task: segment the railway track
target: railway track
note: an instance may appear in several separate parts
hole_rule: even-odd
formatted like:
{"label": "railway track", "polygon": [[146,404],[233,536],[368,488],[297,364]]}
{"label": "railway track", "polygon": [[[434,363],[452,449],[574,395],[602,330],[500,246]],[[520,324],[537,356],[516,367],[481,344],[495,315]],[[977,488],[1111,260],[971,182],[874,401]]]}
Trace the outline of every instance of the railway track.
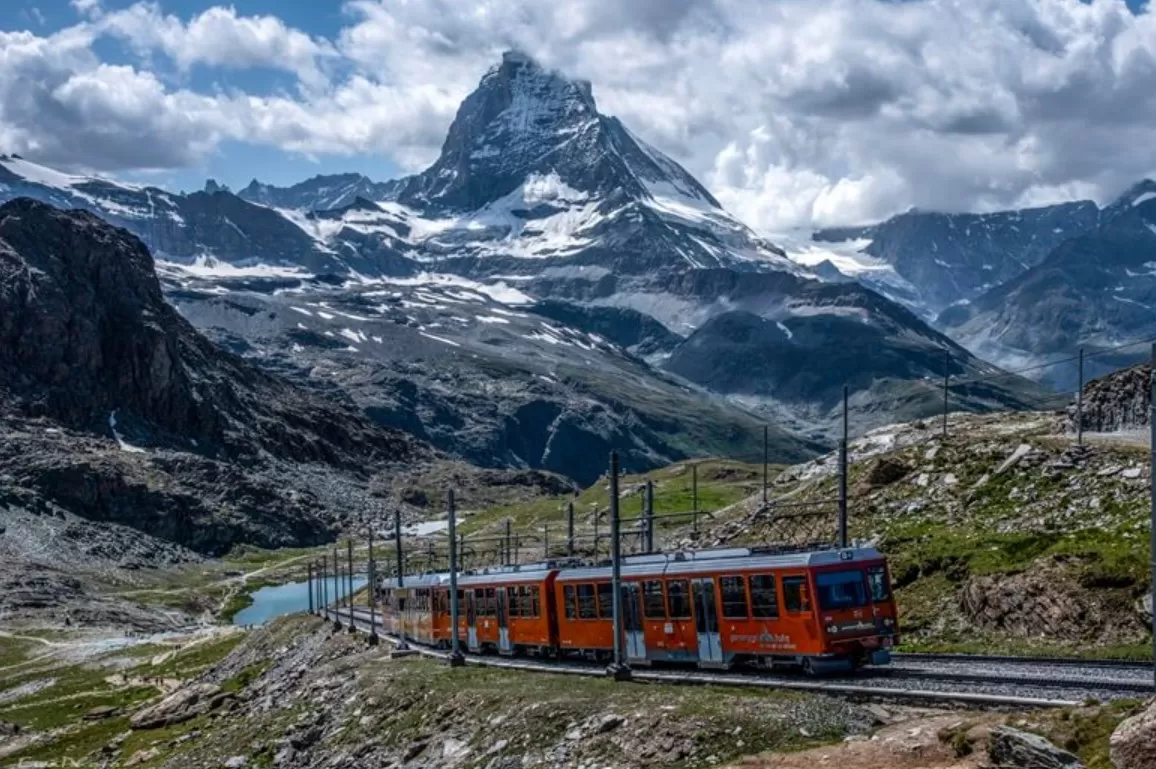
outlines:
{"label": "railway track", "polygon": [[[963,655],[899,655],[891,668],[863,670],[851,675],[816,680],[797,674],[756,671],[711,671],[695,669],[637,668],[632,673],[633,680],[676,685],[707,685],[754,687],[793,690],[880,701],[947,704],[975,707],[1070,707],[1092,700],[1150,697],[1154,689],[1150,667],[1113,665],[1110,676],[1103,665],[1069,665],[1070,660],[1026,663],[1019,658],[985,657],[974,661]],[[467,664],[536,672],[592,676],[605,676],[605,667],[578,661],[558,661],[465,654]],[[370,632],[369,612],[353,610],[355,628],[364,633]],[[411,648],[425,656],[446,660],[447,653],[414,644]],[[397,639],[383,632],[379,621],[376,626],[378,635],[393,644]],[[349,613],[342,609],[339,615],[347,625]],[[330,610],[326,615],[331,621],[337,616]]]}

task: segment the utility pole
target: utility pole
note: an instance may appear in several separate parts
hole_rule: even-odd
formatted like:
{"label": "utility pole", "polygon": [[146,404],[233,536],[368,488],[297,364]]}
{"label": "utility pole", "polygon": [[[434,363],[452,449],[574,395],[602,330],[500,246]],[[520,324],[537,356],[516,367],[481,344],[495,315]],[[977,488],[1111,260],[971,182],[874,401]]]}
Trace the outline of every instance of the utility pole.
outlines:
{"label": "utility pole", "polygon": [[1076,410],[1077,444],[1083,446],[1083,408],[1084,370],[1084,349],[1082,346],[1079,350],[1078,383]]}
{"label": "utility pole", "polygon": [[950,364],[950,350],[945,347],[944,354],[944,373],[943,396],[943,407],[942,430],[945,439],[948,434],[948,411]]}
{"label": "utility pole", "polygon": [[769,458],[769,425],[763,425],[763,476],[762,499],[764,506],[768,503]]}
{"label": "utility pole", "polygon": [[454,492],[452,488],[447,491],[447,499],[450,583],[449,585],[450,599],[451,629],[451,652],[449,660],[450,667],[458,667],[464,665],[464,658],[460,649],[459,626],[459,619],[460,613],[458,583],[458,553],[456,533],[456,512]]}
{"label": "utility pole", "polygon": [[323,553],[320,561],[321,581],[321,616],[325,617],[328,611],[328,587],[327,582],[328,580],[325,555]]}
{"label": "utility pole", "polygon": [[839,448],[839,493],[838,546],[846,549],[848,542],[848,489],[848,454],[849,432],[848,418],[849,404],[849,389],[845,384],[843,392],[842,436]]}
{"label": "utility pole", "polygon": [[575,554],[575,545],[574,538],[575,532],[574,509],[574,504],[571,500],[567,506],[566,522],[567,524],[567,555],[572,558]]}
{"label": "utility pole", "polygon": [[594,510],[593,531],[594,538],[593,545],[593,557],[595,562],[597,562],[598,555],[599,533],[599,511],[596,506]]}
{"label": "utility pole", "polygon": [[334,544],[333,550],[334,584],[334,622],[337,629],[342,629],[340,613],[341,609],[341,593],[342,581],[339,556],[336,542]]}
{"label": "utility pole", "polygon": [[693,510],[695,514],[695,529],[697,532],[697,514],[699,507],[698,497],[697,466],[697,462],[692,465],[692,500]]}
{"label": "utility pole", "polygon": [[645,497],[645,552],[649,554],[654,552],[654,488],[653,481],[649,480],[646,482]]}
{"label": "utility pole", "polygon": [[503,565],[507,565],[511,563],[511,538],[512,522],[510,518],[507,518],[505,522],[505,531],[504,546]]}
{"label": "utility pole", "polygon": [[[404,585],[404,558],[402,546],[402,537],[400,513],[400,509],[395,507],[394,516],[394,532],[396,552],[397,576],[397,584],[400,594]],[[409,603],[407,598],[399,597],[397,604],[398,626],[399,641],[396,650],[409,650],[405,639],[404,608],[408,608]]]}
{"label": "utility pole", "polygon": [[617,680],[630,678],[630,670],[625,661],[623,645],[622,592],[621,575],[619,501],[619,476],[618,455],[616,451],[612,451],[610,457],[610,525],[612,573],[613,662],[607,672]]}
{"label": "utility pole", "polygon": [[543,524],[543,560],[548,562],[550,558],[549,555],[550,546],[549,539],[549,524]]}
{"label": "utility pole", "polygon": [[373,524],[371,520],[368,530],[368,597],[367,601],[370,615],[370,623],[369,646],[378,646],[379,638],[376,630],[377,626],[375,609],[376,601],[376,568],[373,544]]}
{"label": "utility pole", "polygon": [[1150,397],[1150,513],[1151,520],[1150,541],[1151,583],[1152,596],[1153,602],[1152,611],[1154,677],[1154,684],[1156,684],[1156,342],[1151,349],[1149,381]]}
{"label": "utility pole", "polygon": [[347,541],[347,577],[348,581],[347,606],[349,613],[349,633],[356,633],[356,628],[354,618],[353,604],[354,598],[353,573],[353,541],[351,536]]}
{"label": "utility pole", "polygon": [[314,592],[313,570],[312,563],[307,563],[307,581],[308,603],[308,611],[310,615],[314,613]]}

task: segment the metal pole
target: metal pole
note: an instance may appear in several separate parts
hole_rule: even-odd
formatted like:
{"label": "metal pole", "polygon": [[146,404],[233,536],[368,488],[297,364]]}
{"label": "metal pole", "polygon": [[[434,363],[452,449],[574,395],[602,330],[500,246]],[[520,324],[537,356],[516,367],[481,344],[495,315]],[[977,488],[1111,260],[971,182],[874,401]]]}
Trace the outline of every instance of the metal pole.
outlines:
{"label": "metal pole", "polygon": [[574,533],[575,535],[574,510],[574,503],[570,501],[567,507],[567,556],[572,558],[575,554]]}
{"label": "metal pole", "polygon": [[347,573],[348,583],[347,606],[349,613],[349,632],[352,633],[356,632],[356,627],[354,621],[353,605],[354,597],[353,572],[353,541],[351,536],[347,542]]}
{"label": "metal pole", "polygon": [[839,494],[838,509],[839,513],[838,528],[838,546],[846,549],[848,541],[848,501],[847,497],[848,475],[848,443],[849,439],[848,430],[849,390],[845,384],[843,391],[843,402],[842,435],[839,448]]}
{"label": "metal pole", "polygon": [[945,347],[944,354],[944,373],[943,396],[943,408],[942,431],[944,438],[948,433],[948,410],[950,366],[950,350]]}
{"label": "metal pole", "polygon": [[369,646],[378,646],[379,638],[376,632],[377,625],[375,608],[376,600],[376,568],[373,545],[373,527],[372,522],[368,529],[368,562],[367,566],[368,576],[368,602],[370,617],[370,625]]}
{"label": "metal pole", "polygon": [[593,547],[593,557],[595,561],[597,561],[598,555],[599,531],[599,511],[596,506],[594,510],[593,532],[594,536]]}
{"label": "metal pole", "polygon": [[[692,465],[692,494],[693,510],[696,514],[699,508],[698,497],[697,468],[697,463]],[[697,523],[697,515],[695,519]]]}
{"label": "metal pole", "polygon": [[646,484],[645,499],[645,534],[646,538],[645,545],[645,552],[649,554],[654,551],[654,489],[653,482],[648,480]]}
{"label": "metal pole", "polygon": [[504,565],[511,563],[511,537],[512,521],[508,517],[505,522],[504,554],[502,560]]}
{"label": "metal pole", "polygon": [[[395,507],[394,516],[394,532],[396,552],[397,584],[399,592],[404,585],[404,558],[402,544],[400,509]],[[408,608],[408,599],[400,596],[397,603],[398,625],[398,650],[405,650],[409,648],[405,638],[405,631],[403,606]]]}
{"label": "metal pole", "polygon": [[762,499],[764,506],[768,500],[769,459],[769,425],[763,425],[763,478]]}
{"label": "metal pole", "polygon": [[697,472],[697,463],[692,464],[692,532],[697,541],[698,531],[698,495]]}
{"label": "metal pole", "polygon": [[612,451],[610,457],[610,547],[612,566],[613,662],[607,672],[617,679],[628,678],[630,673],[624,657],[623,640],[621,565],[619,531],[620,524],[619,515],[619,475],[618,456],[616,451]]}
{"label": "metal pole", "polygon": [[1083,399],[1084,377],[1084,349],[1082,346],[1079,350],[1078,388],[1077,393],[1076,411],[1077,433],[1077,441],[1078,445],[1083,445]]}
{"label": "metal pole", "polygon": [[549,528],[548,524],[543,524],[543,560],[549,560]]}
{"label": "metal pole", "polygon": [[1154,675],[1154,684],[1156,684],[1156,343],[1153,343],[1151,351],[1149,379],[1150,399],[1150,508],[1151,523],[1150,538],[1151,586],[1153,600],[1152,613]]}
{"label": "metal pole", "polygon": [[307,563],[307,581],[308,603],[308,612],[313,615],[314,609],[314,595],[313,591],[315,586],[313,579],[313,569],[311,563]]}
{"label": "metal pole", "polygon": [[460,649],[459,628],[459,620],[460,612],[458,588],[458,553],[456,533],[456,512],[454,492],[452,488],[447,491],[447,500],[450,580],[451,648],[449,663],[452,668],[464,665],[464,658]]}
{"label": "metal pole", "polygon": [[322,617],[324,617],[328,610],[328,587],[327,583],[328,579],[326,564],[326,558],[323,553],[320,564],[321,576]]}
{"label": "metal pole", "polygon": [[334,618],[334,622],[337,629],[342,629],[340,613],[341,609],[341,593],[342,579],[337,545],[335,543],[333,548],[334,584],[334,607],[335,611]]}

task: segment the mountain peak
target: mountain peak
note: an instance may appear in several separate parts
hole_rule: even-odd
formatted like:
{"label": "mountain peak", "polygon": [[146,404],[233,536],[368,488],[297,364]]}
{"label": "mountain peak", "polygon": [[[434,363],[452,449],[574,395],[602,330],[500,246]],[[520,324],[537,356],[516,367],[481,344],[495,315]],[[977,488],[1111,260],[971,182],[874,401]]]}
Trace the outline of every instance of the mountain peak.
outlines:
{"label": "mountain peak", "polygon": [[514,192],[529,179],[555,176],[569,188],[589,197],[639,200],[650,196],[647,185],[651,181],[714,209],[718,203],[680,166],[630,133],[617,119],[599,114],[589,83],[543,67],[521,51],[507,51],[500,62],[485,73],[475,91],[464,100],[449,130],[439,158],[429,169],[409,180],[398,200],[419,209],[430,207],[459,211],[477,210]]}

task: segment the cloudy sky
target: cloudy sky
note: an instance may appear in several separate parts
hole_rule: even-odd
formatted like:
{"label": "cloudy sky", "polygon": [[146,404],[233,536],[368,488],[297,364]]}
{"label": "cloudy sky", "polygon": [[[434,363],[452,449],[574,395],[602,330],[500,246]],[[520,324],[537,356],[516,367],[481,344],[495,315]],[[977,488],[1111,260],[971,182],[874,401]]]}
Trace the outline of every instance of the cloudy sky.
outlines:
{"label": "cloudy sky", "polygon": [[209,175],[237,187],[253,177],[283,185],[319,173],[356,170],[380,180],[419,169],[434,158],[458,104],[505,48],[519,48],[570,75],[591,80],[602,111],[618,115],[636,132],[686,165],[732,210],[763,231],[875,220],[912,206],[945,210],[984,210],[1086,197],[1104,201],[1156,167],[1156,17],[1143,1],[1107,0],[481,0],[236,1],[229,6],[194,0],[5,0],[0,23],[0,152],[16,152],[48,164],[191,190]]}

